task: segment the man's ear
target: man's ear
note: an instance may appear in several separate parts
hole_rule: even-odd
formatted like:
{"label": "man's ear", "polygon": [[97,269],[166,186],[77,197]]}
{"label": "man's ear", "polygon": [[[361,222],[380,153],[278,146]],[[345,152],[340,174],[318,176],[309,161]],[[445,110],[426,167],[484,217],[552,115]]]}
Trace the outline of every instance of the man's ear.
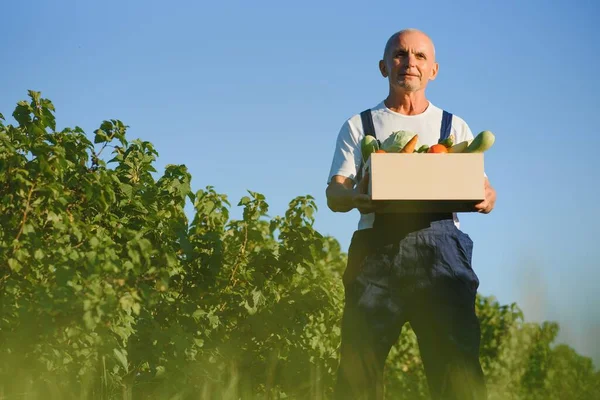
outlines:
{"label": "man's ear", "polygon": [[436,62],[433,67],[432,70],[431,74],[429,79],[434,81],[437,76],[439,69],[439,64]]}
{"label": "man's ear", "polygon": [[384,60],[380,60],[379,63],[379,67],[381,74],[384,78],[386,78],[388,77],[388,73]]}

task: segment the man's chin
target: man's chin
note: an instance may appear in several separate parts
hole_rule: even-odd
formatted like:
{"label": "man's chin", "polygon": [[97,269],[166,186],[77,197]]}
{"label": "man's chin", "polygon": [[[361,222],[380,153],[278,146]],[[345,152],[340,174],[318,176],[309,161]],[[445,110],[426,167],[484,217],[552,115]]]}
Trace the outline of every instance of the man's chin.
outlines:
{"label": "man's chin", "polygon": [[419,88],[419,86],[405,81],[400,81],[402,82],[397,82],[395,86],[398,88],[403,90],[409,92],[417,91]]}

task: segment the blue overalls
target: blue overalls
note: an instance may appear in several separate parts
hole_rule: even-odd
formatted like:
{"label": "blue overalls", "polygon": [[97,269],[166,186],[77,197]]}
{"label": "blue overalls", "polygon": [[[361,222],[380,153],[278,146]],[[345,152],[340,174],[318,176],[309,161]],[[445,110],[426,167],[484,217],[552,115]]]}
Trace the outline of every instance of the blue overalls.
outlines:
{"label": "blue overalls", "polygon": [[[487,397],[483,373],[479,360],[480,326],[475,311],[475,303],[479,280],[471,266],[473,243],[469,236],[456,227],[451,213],[435,214],[376,214],[373,228],[355,231],[348,252],[348,263],[344,273],[345,303],[342,326],[341,354],[334,399],[384,399],[383,372],[388,352],[397,341],[405,323],[409,322],[416,334],[432,400],[479,400]],[[451,128],[452,115],[444,110],[440,138],[447,138]],[[370,110],[361,113],[365,133],[375,136]]]}

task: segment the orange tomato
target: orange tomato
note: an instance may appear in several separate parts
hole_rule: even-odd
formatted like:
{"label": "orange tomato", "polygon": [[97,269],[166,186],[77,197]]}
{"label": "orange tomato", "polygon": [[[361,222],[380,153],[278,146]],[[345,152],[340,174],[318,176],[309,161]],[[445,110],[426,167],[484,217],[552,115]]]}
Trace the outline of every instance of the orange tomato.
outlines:
{"label": "orange tomato", "polygon": [[428,149],[428,153],[448,153],[448,151],[447,147],[441,144],[434,144]]}
{"label": "orange tomato", "polygon": [[386,153],[386,151],[382,149],[378,149],[377,151],[376,149],[376,153]]}

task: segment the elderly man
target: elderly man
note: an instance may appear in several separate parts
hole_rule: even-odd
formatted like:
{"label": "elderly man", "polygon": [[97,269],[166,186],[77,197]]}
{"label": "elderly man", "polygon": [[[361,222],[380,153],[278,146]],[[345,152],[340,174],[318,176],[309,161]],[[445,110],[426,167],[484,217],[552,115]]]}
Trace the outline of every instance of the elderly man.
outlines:
{"label": "elderly man", "polygon": [[[434,45],[426,34],[413,28],[394,33],[386,44],[379,68],[382,75],[389,83],[389,94],[378,105],[352,117],[344,123],[338,135],[326,192],[329,209],[335,212],[347,212],[356,208],[360,211],[360,219],[348,252],[348,264],[343,278],[346,296],[342,328],[341,358],[335,391],[336,399],[383,399],[383,370],[388,353],[398,338],[405,323],[409,322],[417,336],[421,355],[432,399],[486,399],[484,378],[479,359],[480,333],[479,321],[475,313],[475,302],[479,281],[471,265],[473,243],[468,235],[461,231],[456,213],[377,214],[377,206],[366,193],[368,175],[359,180],[361,164],[360,142],[367,133],[383,142],[393,131],[406,130],[418,133],[420,142],[431,145],[451,135],[456,143],[474,138],[472,132],[463,119],[433,105],[424,94],[428,83],[436,78],[439,67],[436,61]],[[486,214],[493,211],[496,193],[485,176],[485,199],[472,210]],[[453,171],[439,171],[449,175]]]}

